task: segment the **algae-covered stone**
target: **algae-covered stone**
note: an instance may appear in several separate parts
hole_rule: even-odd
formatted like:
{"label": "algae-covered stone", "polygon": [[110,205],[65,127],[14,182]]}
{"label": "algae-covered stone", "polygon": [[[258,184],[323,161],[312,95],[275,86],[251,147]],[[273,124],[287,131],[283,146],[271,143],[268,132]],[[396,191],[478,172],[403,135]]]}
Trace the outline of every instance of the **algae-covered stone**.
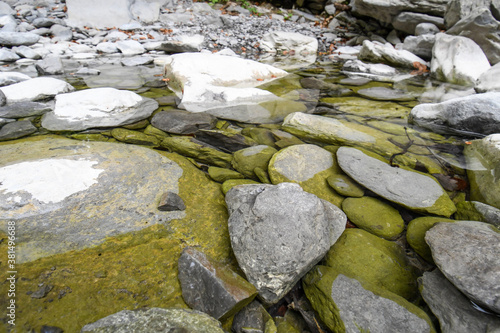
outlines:
{"label": "algae-covered stone", "polygon": [[400,168],[392,167],[377,156],[354,148],[346,147],[341,147],[337,152],[337,159],[341,169],[357,182],[386,199],[414,211],[439,215],[448,217],[456,211],[456,207],[439,183],[432,176],[401,167]]}
{"label": "algae-covered stone", "polygon": [[233,154],[232,167],[245,176],[249,178],[257,180],[258,178],[253,170],[257,167],[260,167],[262,169],[267,170],[269,162],[274,154],[278,151],[271,147],[262,145],[255,146],[239,150]]}
{"label": "algae-covered stone", "polygon": [[337,175],[332,175],[327,178],[328,184],[338,193],[343,196],[354,197],[362,197],[364,194],[364,189],[349,177],[345,175],[341,174],[335,174]]}
{"label": "algae-covered stone", "polygon": [[275,148],[275,141],[276,141],[273,135],[273,133],[270,129],[255,127],[245,127],[241,132],[242,135],[245,135],[250,137],[254,140],[260,145],[266,145]]}
{"label": "algae-covered stone", "polygon": [[500,226],[500,210],[496,208],[486,204],[476,201],[464,201],[457,204],[457,211],[454,216],[458,220],[468,220],[486,222],[494,225],[498,227]]}
{"label": "algae-covered stone", "polygon": [[148,125],[144,130],[143,134],[151,135],[156,137],[161,140],[162,139],[170,136],[169,134],[151,125]]}
{"label": "algae-covered stone", "polygon": [[390,240],[397,238],[404,231],[404,222],[397,209],[382,201],[372,197],[362,197],[360,198],[347,198],[342,203],[342,208],[351,222],[360,228],[365,230],[377,236]]}
{"label": "algae-covered stone", "polygon": [[286,131],[299,137],[336,145],[345,145],[362,147],[388,157],[394,154],[401,152],[401,149],[388,141],[390,135],[370,127],[355,123],[327,117],[302,113],[293,113],[286,117],[281,128]]}
{"label": "algae-covered stone", "polygon": [[113,332],[120,333],[131,333],[152,332],[157,331],[161,326],[161,331],[166,332],[216,333],[222,333],[224,332],[219,322],[205,313],[196,310],[178,309],[151,308],[149,309],[143,309],[132,311],[128,310],[124,310],[87,325],[82,328],[81,332],[96,333],[109,333]]}
{"label": "algae-covered stone", "polygon": [[346,229],[342,235],[329,251],[324,259],[325,265],[337,269],[344,274],[368,281],[373,284],[375,284],[407,299],[411,299],[417,294],[416,283],[416,275],[414,270],[409,264],[406,258],[404,249],[392,242],[383,239],[361,229]]}
{"label": "algae-covered stone", "polygon": [[209,175],[214,181],[222,183],[230,179],[243,179],[244,177],[242,174],[236,171],[224,168],[216,167],[212,166],[208,168],[208,173]]}
{"label": "algae-covered stone", "polygon": [[246,333],[249,329],[253,329],[257,332],[265,332],[266,326],[267,321],[273,321],[272,318],[261,303],[257,300],[254,300],[235,315],[231,328],[233,332],[238,333]]}
{"label": "algae-covered stone", "polygon": [[424,311],[401,297],[377,285],[358,277],[353,276],[341,270],[324,266],[317,266],[303,278],[303,284],[305,292],[313,307],[330,330],[337,332],[355,333],[362,332],[418,332],[427,333],[435,331],[430,319]]}
{"label": "algae-covered stone", "polygon": [[211,146],[195,139],[191,137],[166,137],[160,142],[161,147],[167,148],[184,156],[191,157],[200,162],[222,167],[228,167],[231,165],[232,155],[218,150]]}
{"label": "algae-covered stone", "polygon": [[249,179],[228,179],[230,180],[226,180],[222,185],[222,190],[225,195],[229,190],[235,186],[249,184],[260,184],[259,182]]}
{"label": "algae-covered stone", "polygon": [[148,135],[140,132],[122,128],[116,128],[111,131],[111,135],[117,140],[123,142],[138,145],[154,146],[158,146],[161,141],[154,136]]}
{"label": "algae-covered stone", "polygon": [[393,119],[395,118],[406,119],[410,113],[411,109],[398,103],[385,101],[377,101],[356,97],[338,97],[336,98],[325,98],[321,99],[321,102],[327,103],[340,112],[355,115],[366,117],[373,117],[377,119]]}
{"label": "algae-covered stone", "polygon": [[320,147],[310,144],[299,145],[291,146],[281,150],[273,156],[269,164],[268,170],[271,182],[275,184],[286,182],[293,182],[299,184],[304,190],[332,203],[339,207],[343,198],[332,190],[326,180],[329,177],[340,172],[340,171],[334,158],[330,152]]}
{"label": "algae-covered stone", "polygon": [[469,178],[471,200],[482,202],[500,209],[500,183],[497,178],[500,173],[500,134],[492,134],[482,139],[472,141],[470,145],[466,145],[464,152],[468,167],[467,174]]}
{"label": "algae-covered stone", "polygon": [[429,262],[433,262],[431,251],[429,247],[425,241],[425,235],[428,230],[433,227],[436,223],[441,222],[455,222],[455,220],[448,219],[440,217],[425,216],[414,219],[409,222],[407,229],[406,238],[409,245],[422,257]]}

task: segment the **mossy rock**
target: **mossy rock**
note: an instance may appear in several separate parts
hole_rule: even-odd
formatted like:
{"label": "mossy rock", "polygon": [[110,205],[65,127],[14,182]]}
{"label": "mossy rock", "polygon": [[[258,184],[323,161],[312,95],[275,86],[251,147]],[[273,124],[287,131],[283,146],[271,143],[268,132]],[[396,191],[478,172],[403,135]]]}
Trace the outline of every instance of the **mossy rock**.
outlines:
{"label": "mossy rock", "polygon": [[222,184],[222,190],[225,195],[232,187],[240,185],[249,184],[260,184],[259,182],[249,179],[229,179]]}
{"label": "mossy rock", "polygon": [[281,150],[273,156],[269,164],[268,172],[272,183],[277,184],[285,182],[291,182],[299,184],[305,191],[314,194],[320,198],[329,201],[340,208],[343,198],[329,186],[327,181],[328,177],[342,173],[339,168],[333,155],[328,151],[315,145],[309,144],[291,146]]}
{"label": "mossy rock", "polygon": [[426,217],[421,217],[414,219],[410,221],[407,228],[406,237],[408,243],[415,251],[418,254],[428,262],[433,263],[432,253],[430,248],[425,241],[425,233],[437,223],[440,222],[455,222],[455,220],[445,218],[428,216]]}
{"label": "mossy rock", "polygon": [[403,106],[399,103],[383,101],[376,101],[354,96],[350,97],[323,98],[319,101],[330,104],[341,112],[361,116],[381,119],[396,118],[407,119],[410,112],[411,108]]}
{"label": "mossy rock", "polygon": [[500,226],[500,210],[494,207],[480,202],[474,201],[463,201],[456,204],[457,208],[457,211],[454,216],[458,220],[479,221],[489,223],[494,225],[498,227]]}
{"label": "mossy rock", "polygon": [[93,141],[106,142],[115,141],[114,139],[102,134],[91,134],[77,133],[79,134],[74,134],[70,135],[70,138],[81,141]]}
{"label": "mossy rock", "polygon": [[154,136],[145,134],[140,132],[126,129],[122,128],[116,128],[111,131],[111,135],[117,140],[123,142],[131,144],[158,147],[160,142],[160,140]]}
{"label": "mossy rock", "polygon": [[336,269],[346,275],[375,284],[391,292],[401,296],[409,300],[413,299],[418,294],[415,269],[411,266],[406,258],[404,249],[398,245],[390,241],[385,240],[370,233],[364,230],[355,228],[350,228],[345,230],[343,234],[329,250],[324,259],[325,265]]}
{"label": "mossy rock", "polygon": [[343,196],[352,197],[362,197],[364,194],[364,188],[358,184],[356,182],[346,175],[340,174],[332,175],[327,178],[328,184],[338,193]]}
{"label": "mossy rock", "polygon": [[254,140],[260,145],[266,145],[271,147],[276,148],[275,143],[275,139],[271,130],[265,128],[253,127],[246,127],[248,128],[244,128],[241,132],[242,135],[248,136]]}
{"label": "mossy rock", "polygon": [[174,137],[167,137],[162,140],[160,144],[162,148],[167,148],[186,157],[190,157],[200,162],[224,168],[230,167],[232,158],[232,155],[227,153],[222,152],[202,142],[191,137],[179,136]]}
{"label": "mossy rock", "polygon": [[161,140],[162,139],[170,136],[169,134],[151,125],[148,125],[144,130],[144,132],[142,133],[149,135],[154,136]]}
{"label": "mossy rock", "polygon": [[209,175],[214,181],[222,183],[230,179],[241,179],[245,178],[242,174],[236,171],[225,168],[215,167],[209,167],[208,169],[208,173]]}
{"label": "mossy rock", "polygon": [[[186,206],[186,214],[184,218],[155,225],[140,231],[109,238],[103,243],[95,247],[62,253],[15,266],[20,273],[16,285],[16,326],[12,332],[40,331],[42,325],[57,326],[67,332],[79,332],[84,325],[125,309],[131,310],[146,307],[173,307],[188,308],[183,301],[180,284],[177,277],[177,261],[183,248],[187,246],[195,246],[218,261],[238,271],[237,264],[232,252],[227,225],[228,214],[220,185],[209,180],[203,172],[195,168],[186,158],[174,153],[159,152],[177,164],[184,170],[179,181],[179,193]],[[45,297],[38,299],[30,296],[42,286],[53,286]],[[0,233],[0,253],[7,253],[6,233]],[[8,284],[4,283],[0,287],[0,292],[5,296],[8,292]],[[0,322],[0,331],[8,331],[6,322]],[[0,302],[1,306],[7,307],[7,297],[1,297]]]}
{"label": "mossy rock", "polygon": [[246,177],[251,179],[258,180],[258,178],[254,171],[255,168],[260,168],[264,170],[267,170],[269,162],[273,155],[278,151],[274,148],[269,146],[263,145],[259,145],[239,150],[234,153],[232,163],[233,168],[242,174]]}
{"label": "mossy rock", "polygon": [[372,197],[363,197],[359,198],[348,198],[343,201],[342,208],[351,222],[360,228],[385,239],[390,240],[396,239],[404,230],[405,225],[403,220],[397,209],[396,209],[387,203]]}
{"label": "mossy rock", "polygon": [[376,284],[338,268],[334,268],[323,266],[317,266],[303,278],[303,287],[307,297],[320,318],[332,332],[368,332],[372,329],[377,332],[415,332],[436,333],[433,325],[428,315],[421,309],[400,296],[389,291]]}

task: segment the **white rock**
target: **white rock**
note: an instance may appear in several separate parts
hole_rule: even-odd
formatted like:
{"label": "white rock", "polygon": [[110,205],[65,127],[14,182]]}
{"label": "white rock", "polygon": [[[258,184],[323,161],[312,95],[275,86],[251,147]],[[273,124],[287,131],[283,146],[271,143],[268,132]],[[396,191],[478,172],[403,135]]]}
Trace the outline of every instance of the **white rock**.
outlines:
{"label": "white rock", "polygon": [[135,55],[142,54],[146,52],[145,48],[137,41],[133,40],[128,40],[124,41],[120,41],[116,42],[116,46],[120,51],[123,54],[128,56],[131,55]]}
{"label": "white rock", "polygon": [[[71,26],[75,26],[79,27],[88,26],[100,28],[119,26],[130,21],[131,19],[130,7],[133,1],[131,0],[109,0],[105,1],[99,0],[88,0],[84,1],[78,0],[66,0],[67,12],[68,19],[67,17],[66,23]],[[110,8],[112,8],[112,13],[110,13]]]}
{"label": "white rock", "polygon": [[158,21],[160,9],[160,3],[155,1],[137,0],[131,5],[130,10],[133,18],[137,18],[142,22],[150,24],[156,21]]}
{"label": "white rock", "polygon": [[0,86],[5,86],[24,81],[31,79],[32,78],[27,75],[22,73],[14,72],[1,72],[0,75]]}
{"label": "white rock", "polygon": [[495,65],[488,70],[481,74],[476,83],[475,89],[477,92],[500,91],[500,62]]}
{"label": "white rock", "polygon": [[395,49],[390,43],[382,44],[365,40],[363,43],[363,45],[358,57],[359,59],[378,63],[383,62],[391,64],[391,65],[409,68],[415,68],[414,63],[420,63],[427,66],[429,64],[422,59],[408,51]]}
{"label": "white rock", "polygon": [[260,42],[260,46],[265,52],[276,53],[293,52],[296,54],[306,55],[311,54],[317,54],[318,42],[316,38],[311,37],[296,33],[280,31],[274,31],[264,35]]}
{"label": "white rock", "polygon": [[118,48],[116,47],[115,43],[109,42],[103,42],[96,45],[96,51],[103,53],[115,53],[119,52]]}
{"label": "white rock", "polygon": [[485,54],[477,44],[469,38],[460,36],[452,36],[442,33],[436,34],[436,40],[432,51],[431,72],[437,79],[460,85],[473,85],[482,73],[486,72],[491,67]]}
{"label": "white rock", "polygon": [[54,97],[58,94],[61,94],[73,91],[74,89],[71,85],[64,81],[48,77],[41,77],[28,80],[0,88],[1,91],[5,94],[8,103],[12,103],[24,101],[35,101]]}

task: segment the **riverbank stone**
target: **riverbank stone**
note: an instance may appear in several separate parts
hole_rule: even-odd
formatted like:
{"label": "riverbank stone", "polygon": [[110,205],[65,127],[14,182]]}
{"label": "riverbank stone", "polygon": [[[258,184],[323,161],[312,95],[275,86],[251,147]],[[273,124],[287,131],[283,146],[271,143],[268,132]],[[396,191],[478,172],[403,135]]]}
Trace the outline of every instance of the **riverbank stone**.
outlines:
{"label": "riverbank stone", "polygon": [[413,64],[417,63],[424,66],[429,65],[426,61],[408,51],[395,49],[390,43],[384,44],[376,42],[372,42],[368,40],[365,40],[358,56],[359,59],[363,61],[368,61],[376,63],[387,63],[394,66],[412,69],[418,68]]}
{"label": "riverbank stone", "polygon": [[386,199],[409,209],[419,212],[439,215],[447,217],[451,216],[457,209],[445,191],[434,178],[426,174],[420,173],[403,167],[395,168],[373,155],[355,148],[345,147],[340,147],[337,152],[337,158],[340,168],[347,174],[357,182]]}
{"label": "riverbank stone", "polygon": [[303,286],[307,296],[316,312],[329,329],[335,332],[396,332],[400,331],[430,333],[435,331],[430,319],[424,311],[401,297],[367,281],[353,277],[348,274],[334,268],[323,266],[317,266],[303,278]]}
{"label": "riverbank stone", "polygon": [[10,122],[6,124],[0,128],[0,141],[3,141],[17,139],[35,133],[37,129],[30,120],[22,120],[20,121]]}
{"label": "riverbank stone", "polygon": [[364,194],[364,190],[359,184],[354,181],[349,177],[343,174],[336,174],[328,177],[327,180],[328,184],[338,193],[343,196],[350,197],[362,197]]}
{"label": "riverbank stone", "polygon": [[265,145],[257,145],[251,147],[242,149],[234,152],[232,161],[231,163],[233,168],[248,178],[259,180],[254,170],[257,168],[267,171],[270,160],[277,151],[275,148]]}
{"label": "riverbank stone", "polygon": [[281,150],[275,154],[270,161],[268,170],[270,179],[273,184],[277,184],[287,182],[297,183],[307,192],[314,194],[320,198],[330,202],[340,208],[343,198],[332,190],[327,181],[328,177],[338,174],[341,172],[332,153],[320,147],[310,144],[303,144],[288,147]]}
{"label": "riverbank stone", "polygon": [[0,89],[5,95],[7,99],[7,103],[23,102],[30,101],[38,101],[50,99],[59,94],[71,92],[75,90],[72,86],[65,81],[49,77],[39,77],[2,87]]}
{"label": "riverbank stone", "polygon": [[277,185],[245,185],[232,188],[226,195],[226,201],[230,215],[228,224],[232,247],[239,264],[249,282],[256,287],[263,302],[267,304],[275,304],[318,262],[336,241],[345,228],[346,218],[344,213],[334,205],[302,190],[299,185],[291,183],[282,183]]}
{"label": "riverbank stone", "polygon": [[166,111],[161,111],[155,114],[152,119],[151,122],[153,126],[161,130],[169,133],[186,135],[187,134],[193,134],[201,129],[213,129],[216,122],[216,118],[206,113],[194,113],[183,110],[170,110]]}
{"label": "riverbank stone", "polygon": [[342,208],[350,221],[360,228],[385,239],[390,240],[396,239],[403,231],[405,226],[403,219],[397,210],[388,204],[382,201],[372,197],[363,197],[359,198],[346,198],[342,203]]}
{"label": "riverbank stone", "polygon": [[500,314],[500,291],[498,283],[500,279],[500,230],[492,225],[486,223],[471,221],[459,221],[454,223],[438,223],[427,232],[425,238],[430,247],[434,261],[440,270],[450,282],[475,303],[484,308],[495,313]]}
{"label": "riverbank stone", "polygon": [[485,222],[493,225],[500,228],[500,209],[494,207],[477,201],[464,201],[457,204],[457,211],[455,214],[455,218],[458,220],[467,220]]}

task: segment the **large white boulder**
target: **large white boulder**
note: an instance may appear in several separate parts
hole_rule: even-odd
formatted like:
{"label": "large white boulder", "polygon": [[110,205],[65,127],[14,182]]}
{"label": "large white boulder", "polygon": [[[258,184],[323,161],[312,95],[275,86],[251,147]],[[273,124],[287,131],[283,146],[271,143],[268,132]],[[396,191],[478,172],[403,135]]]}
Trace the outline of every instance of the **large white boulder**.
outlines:
{"label": "large white boulder", "polygon": [[4,94],[8,103],[13,103],[17,102],[42,100],[52,98],[58,94],[74,91],[74,88],[66,82],[58,79],[47,77],[38,77],[3,87],[0,89]]}

